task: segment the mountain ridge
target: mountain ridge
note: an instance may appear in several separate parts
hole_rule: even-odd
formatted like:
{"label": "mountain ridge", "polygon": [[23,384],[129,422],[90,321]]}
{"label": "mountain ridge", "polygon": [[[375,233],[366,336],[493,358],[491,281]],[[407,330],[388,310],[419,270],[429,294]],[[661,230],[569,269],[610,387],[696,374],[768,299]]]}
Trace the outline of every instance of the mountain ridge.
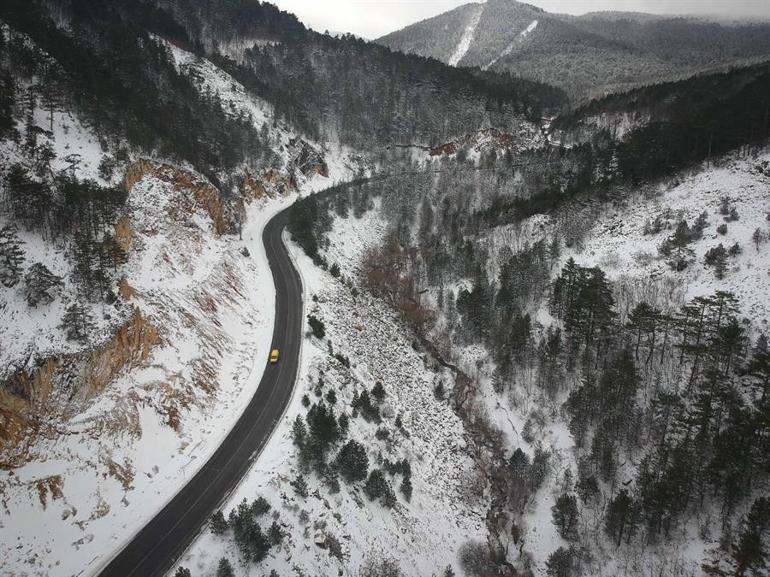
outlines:
{"label": "mountain ridge", "polygon": [[[398,51],[433,57],[454,65],[510,73],[516,76],[556,86],[567,91],[574,100],[599,93],[612,86],[650,83],[750,58],[770,57],[770,23],[761,22],[723,24],[709,19],[623,12],[595,12],[578,16],[550,13],[536,7],[513,0],[491,0],[483,4],[471,3],[381,37],[376,41]],[[459,39],[463,30],[472,25],[469,16],[480,10],[471,41],[463,48],[461,58],[450,59],[461,48]]]}

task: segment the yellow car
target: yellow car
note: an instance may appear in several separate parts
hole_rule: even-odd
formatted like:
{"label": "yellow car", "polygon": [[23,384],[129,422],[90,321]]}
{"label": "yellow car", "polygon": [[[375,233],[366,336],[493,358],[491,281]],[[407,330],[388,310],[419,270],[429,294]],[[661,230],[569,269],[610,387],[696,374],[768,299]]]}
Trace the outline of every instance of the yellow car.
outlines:
{"label": "yellow car", "polygon": [[279,358],[279,350],[277,349],[272,349],[271,353],[270,354],[269,360],[271,364],[275,364],[278,362]]}

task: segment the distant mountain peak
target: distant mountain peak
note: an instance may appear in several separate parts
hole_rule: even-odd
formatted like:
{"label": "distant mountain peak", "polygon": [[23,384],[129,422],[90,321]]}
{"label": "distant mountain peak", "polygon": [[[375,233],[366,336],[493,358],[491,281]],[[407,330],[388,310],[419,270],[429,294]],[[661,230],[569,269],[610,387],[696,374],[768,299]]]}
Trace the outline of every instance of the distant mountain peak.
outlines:
{"label": "distant mountain peak", "polygon": [[435,58],[453,66],[478,68],[499,72],[508,72],[527,79],[550,84],[566,90],[576,99],[632,86],[688,75],[722,66],[770,56],[770,23],[721,24],[712,20],[654,15],[634,12],[595,12],[580,16],[550,13],[538,7],[515,0],[488,0],[484,4],[470,3],[385,36],[377,41],[395,50]]}

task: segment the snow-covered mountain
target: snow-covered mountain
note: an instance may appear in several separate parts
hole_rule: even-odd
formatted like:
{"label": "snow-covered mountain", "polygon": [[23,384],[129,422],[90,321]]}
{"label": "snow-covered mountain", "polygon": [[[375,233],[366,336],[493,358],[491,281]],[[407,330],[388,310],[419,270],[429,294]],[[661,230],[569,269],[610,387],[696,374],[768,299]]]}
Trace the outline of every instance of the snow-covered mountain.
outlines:
{"label": "snow-covered mountain", "polygon": [[655,17],[651,15],[620,13],[593,13],[580,17],[548,13],[536,7],[513,0],[489,0],[483,3],[466,4],[454,10],[409,26],[380,38],[379,42],[395,50],[433,57],[449,64],[512,73],[517,76],[562,87],[576,97],[600,93],[610,88],[649,82],[749,59],[770,57],[770,27],[766,24],[727,25],[695,19]]}

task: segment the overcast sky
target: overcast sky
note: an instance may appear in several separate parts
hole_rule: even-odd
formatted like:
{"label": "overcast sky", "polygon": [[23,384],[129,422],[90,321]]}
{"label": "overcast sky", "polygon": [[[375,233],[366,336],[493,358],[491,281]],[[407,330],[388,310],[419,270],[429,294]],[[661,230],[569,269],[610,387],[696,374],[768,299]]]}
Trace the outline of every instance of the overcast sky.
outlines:
{"label": "overcast sky", "polygon": [[[413,23],[446,11],[469,2],[469,0],[271,0],[283,9],[294,13],[307,25],[319,31],[350,32],[366,38],[375,38]],[[770,18],[770,0],[528,0],[530,4],[539,6],[549,11],[576,14],[599,10],[640,11],[661,14],[684,14],[715,15],[736,18]]]}

